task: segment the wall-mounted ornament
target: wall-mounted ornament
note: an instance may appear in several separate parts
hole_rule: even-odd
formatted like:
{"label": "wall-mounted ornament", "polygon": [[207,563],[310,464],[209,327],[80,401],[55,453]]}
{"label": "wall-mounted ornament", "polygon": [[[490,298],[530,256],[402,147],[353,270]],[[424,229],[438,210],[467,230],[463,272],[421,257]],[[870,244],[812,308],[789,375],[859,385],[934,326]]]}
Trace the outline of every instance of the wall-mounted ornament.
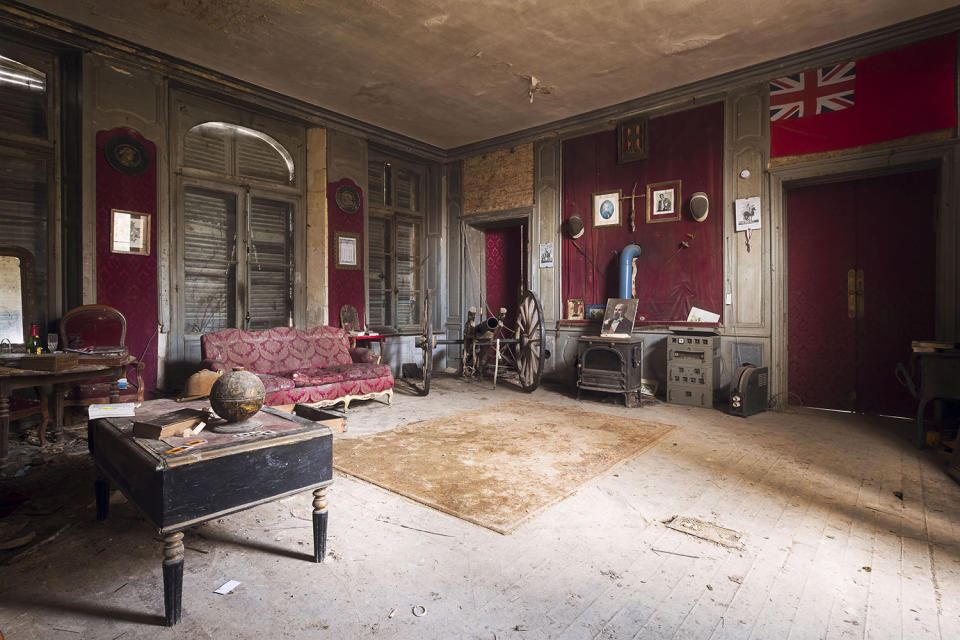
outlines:
{"label": "wall-mounted ornament", "polygon": [[112,168],[125,175],[137,175],[147,170],[150,165],[150,157],[143,144],[131,136],[123,135],[117,135],[107,140],[104,146],[105,158]]}
{"label": "wall-mounted ornament", "polygon": [[679,221],[682,198],[681,191],[681,180],[647,184],[646,195],[646,222],[651,223]]}
{"label": "wall-mounted ornament", "polygon": [[619,189],[610,191],[594,193],[592,196],[593,210],[593,224],[594,228],[620,226],[621,222],[621,192]]}
{"label": "wall-mounted ornament", "polygon": [[691,197],[689,205],[690,214],[694,221],[699,222],[703,222],[707,219],[709,211],[709,200],[707,194],[704,192],[696,192]]}
{"label": "wall-mounted ornament", "polygon": [[618,162],[619,164],[646,159],[648,155],[648,119],[644,117],[621,121],[617,126]]}
{"label": "wall-mounted ornament", "polygon": [[357,188],[350,185],[342,185],[336,190],[335,198],[337,205],[343,213],[350,214],[357,212],[360,206],[360,194]]}

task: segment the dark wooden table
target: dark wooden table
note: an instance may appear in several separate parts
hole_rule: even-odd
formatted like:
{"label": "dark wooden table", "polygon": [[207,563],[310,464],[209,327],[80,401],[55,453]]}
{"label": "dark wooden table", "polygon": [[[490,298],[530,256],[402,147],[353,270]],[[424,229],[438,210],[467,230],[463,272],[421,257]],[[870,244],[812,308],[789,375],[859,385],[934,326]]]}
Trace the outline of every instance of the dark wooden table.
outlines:
{"label": "dark wooden table", "polygon": [[[10,419],[9,398],[14,390],[49,385],[53,385],[58,389],[67,384],[108,377],[113,380],[110,394],[111,402],[117,402],[119,398],[119,388],[116,381],[123,376],[126,362],[111,364],[82,364],[72,368],[58,371],[42,371],[0,366],[0,459],[5,458],[8,452],[8,439]],[[62,425],[62,416],[58,415],[56,425]],[[45,440],[45,433],[41,431],[41,442]]]}
{"label": "dark wooden table", "polygon": [[[88,422],[89,447],[97,468],[95,487],[98,520],[107,518],[111,483],[115,484],[158,528],[164,543],[163,573],[165,621],[169,627],[180,621],[184,554],[183,529],[313,488],[313,508],[314,562],[322,562],[325,555],[327,524],[326,488],[332,481],[332,431],[312,421],[265,406],[252,420],[262,423],[262,428],[243,435],[214,433],[208,428],[193,438],[174,437],[157,440],[132,437],[132,418],[95,419]],[[177,403],[170,400],[146,401],[137,412],[137,419],[149,418],[184,407],[200,408],[207,406],[205,402]],[[193,447],[186,446],[194,441],[206,441]]]}

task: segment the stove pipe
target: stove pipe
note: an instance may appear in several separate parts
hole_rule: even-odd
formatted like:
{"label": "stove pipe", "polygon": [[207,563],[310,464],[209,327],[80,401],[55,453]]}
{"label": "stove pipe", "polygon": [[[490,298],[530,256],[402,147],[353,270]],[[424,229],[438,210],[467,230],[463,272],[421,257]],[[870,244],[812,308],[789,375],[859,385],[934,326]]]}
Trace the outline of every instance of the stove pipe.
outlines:
{"label": "stove pipe", "polygon": [[633,293],[633,285],[635,281],[636,274],[634,273],[633,260],[640,256],[642,250],[637,244],[628,244],[622,251],[620,255],[620,281],[619,294],[620,298],[628,299],[635,297]]}

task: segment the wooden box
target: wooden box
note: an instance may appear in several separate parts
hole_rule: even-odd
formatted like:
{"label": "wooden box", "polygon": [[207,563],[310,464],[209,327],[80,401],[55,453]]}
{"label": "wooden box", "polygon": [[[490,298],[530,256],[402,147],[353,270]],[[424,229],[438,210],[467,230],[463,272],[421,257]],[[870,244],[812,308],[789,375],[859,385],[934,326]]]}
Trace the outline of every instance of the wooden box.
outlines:
{"label": "wooden box", "polygon": [[22,357],[19,362],[19,368],[24,369],[42,371],[61,371],[74,368],[78,365],[78,354],[74,353],[50,353],[46,354],[29,354]]}

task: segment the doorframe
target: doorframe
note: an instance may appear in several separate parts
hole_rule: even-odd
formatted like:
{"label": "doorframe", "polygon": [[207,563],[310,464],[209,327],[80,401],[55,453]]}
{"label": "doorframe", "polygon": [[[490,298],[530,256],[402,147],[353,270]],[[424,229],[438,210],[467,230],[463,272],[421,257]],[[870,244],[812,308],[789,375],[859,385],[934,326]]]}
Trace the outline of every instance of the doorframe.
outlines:
{"label": "doorframe", "polygon": [[533,216],[533,207],[522,207],[506,210],[461,216],[461,250],[463,255],[461,277],[461,306],[461,317],[466,317],[468,309],[472,306],[485,310],[486,298],[485,252],[486,229],[506,226],[511,223],[525,227],[525,238],[528,248],[526,259],[525,279],[529,290],[536,290],[534,262],[529,255],[532,241],[530,224]]}
{"label": "doorframe", "polygon": [[767,173],[770,198],[770,222],[775,232],[771,247],[771,264],[773,268],[771,310],[773,317],[771,343],[771,361],[774,379],[770,381],[778,409],[787,405],[788,375],[788,322],[787,305],[788,283],[788,243],[785,204],[787,188],[859,179],[880,173],[889,173],[892,168],[904,173],[913,169],[932,168],[938,170],[938,193],[936,235],[935,340],[960,341],[960,315],[957,310],[960,297],[960,265],[955,257],[960,244],[960,224],[955,204],[960,203],[960,182],[955,173],[960,164],[960,147],[955,140],[918,145],[908,148],[884,149],[860,154],[770,168]]}

